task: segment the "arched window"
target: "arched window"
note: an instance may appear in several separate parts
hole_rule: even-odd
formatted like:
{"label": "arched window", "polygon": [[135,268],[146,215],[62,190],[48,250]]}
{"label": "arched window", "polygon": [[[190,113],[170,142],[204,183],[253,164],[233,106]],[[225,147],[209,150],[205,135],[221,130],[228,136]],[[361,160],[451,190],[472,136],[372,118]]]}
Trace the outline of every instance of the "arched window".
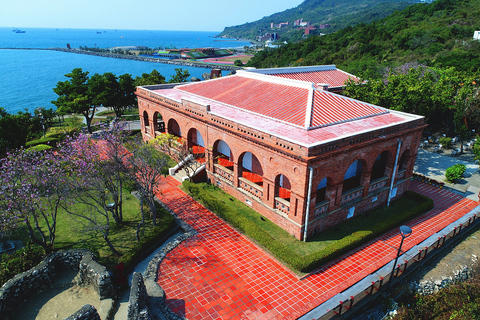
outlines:
{"label": "arched window", "polygon": [[388,157],[388,152],[384,151],[377,157],[372,167],[371,175],[370,180],[371,181],[378,179],[379,179],[385,176],[385,171],[387,163]]}
{"label": "arched window", "polygon": [[149,127],[149,117],[147,111],[144,111],[143,113],[143,117],[144,125],[145,127]]}
{"label": "arched window", "polygon": [[177,137],[181,137],[182,135],[181,130],[176,120],[172,118],[168,122],[168,133],[173,135]]}
{"label": "arched window", "polygon": [[165,124],[162,118],[162,116],[159,112],[155,112],[154,115],[153,119],[154,125],[155,126],[154,131],[162,133],[166,132],[165,131]]}
{"label": "arched window", "polygon": [[350,166],[347,170],[344,177],[343,189],[343,193],[357,187],[360,186],[362,169],[362,161],[358,160],[355,160]]}
{"label": "arched window", "polygon": [[230,148],[228,144],[222,140],[217,140],[214,145],[213,154],[215,163],[217,163],[232,170],[233,170],[233,157]]}
{"label": "arched window", "polygon": [[327,183],[327,179],[325,176],[325,178],[321,180],[317,187],[316,196],[316,202],[317,204],[326,200],[326,193]]}
{"label": "arched window", "polygon": [[289,180],[285,175],[281,174],[276,177],[275,182],[275,196],[276,196],[285,200],[290,201],[291,193],[291,185]]}
{"label": "arched window", "polygon": [[250,152],[245,152],[241,157],[240,162],[241,160],[241,165],[239,169],[241,170],[241,176],[252,182],[253,182],[259,185],[263,185],[263,170],[260,163],[255,155]]}

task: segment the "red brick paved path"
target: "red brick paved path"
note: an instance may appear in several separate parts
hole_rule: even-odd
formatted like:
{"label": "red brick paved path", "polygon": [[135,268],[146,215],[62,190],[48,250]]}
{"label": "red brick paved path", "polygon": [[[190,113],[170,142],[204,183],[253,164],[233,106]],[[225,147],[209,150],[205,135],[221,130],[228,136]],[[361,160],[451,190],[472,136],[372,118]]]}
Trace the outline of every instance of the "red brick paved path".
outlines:
{"label": "red brick paved path", "polygon": [[[166,293],[166,303],[174,312],[193,319],[294,319],[306,313],[333,296],[349,287],[395,258],[400,239],[396,230],[390,232],[324,266],[309,276],[302,280],[247,239],[176,187],[179,183],[169,176],[161,182],[159,198],[163,201],[183,219],[197,230],[199,234],[189,239],[170,252],[160,265],[158,282]],[[434,200],[434,209],[407,224],[413,229],[413,234],[404,241],[403,249],[406,251],[467,213],[475,207],[477,203],[445,190],[440,189],[413,180],[411,190],[427,195]]]}

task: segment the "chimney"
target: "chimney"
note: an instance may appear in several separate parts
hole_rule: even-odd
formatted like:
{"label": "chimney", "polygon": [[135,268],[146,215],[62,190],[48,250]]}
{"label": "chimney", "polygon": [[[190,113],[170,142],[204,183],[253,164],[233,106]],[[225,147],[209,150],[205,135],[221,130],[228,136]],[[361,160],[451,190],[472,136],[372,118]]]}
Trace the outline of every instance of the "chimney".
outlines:
{"label": "chimney", "polygon": [[218,78],[222,76],[221,74],[221,70],[219,69],[212,69],[211,72],[211,79]]}
{"label": "chimney", "polygon": [[328,91],[329,85],[330,84],[323,83],[319,83],[315,86],[318,88],[324,91]]}

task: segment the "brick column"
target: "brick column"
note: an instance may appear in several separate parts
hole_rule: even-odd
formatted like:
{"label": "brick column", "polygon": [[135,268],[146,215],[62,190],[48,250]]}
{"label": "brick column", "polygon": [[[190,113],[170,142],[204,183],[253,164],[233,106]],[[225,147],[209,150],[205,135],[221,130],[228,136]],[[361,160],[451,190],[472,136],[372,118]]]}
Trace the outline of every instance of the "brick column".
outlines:
{"label": "brick column", "polygon": [[233,168],[234,175],[233,182],[234,187],[239,188],[239,180],[238,180],[240,176],[239,175],[239,164],[236,162],[232,162],[234,163]]}
{"label": "brick column", "polygon": [[271,208],[274,208],[275,199],[275,186],[274,182],[270,181],[270,180],[263,177],[263,197],[262,202]]}
{"label": "brick column", "polygon": [[366,197],[367,196],[369,192],[368,191],[370,183],[371,173],[371,171],[362,171],[361,176],[360,185],[363,186],[362,197]]}
{"label": "brick column", "polygon": [[326,196],[326,198],[329,200],[330,204],[329,202],[330,211],[339,208],[341,205],[341,200],[343,189],[343,181],[340,183],[336,184],[330,188],[329,189],[327,185]]}
{"label": "brick column", "polygon": [[205,148],[206,166],[208,171],[213,172],[214,170],[214,161],[213,150],[212,150]]}

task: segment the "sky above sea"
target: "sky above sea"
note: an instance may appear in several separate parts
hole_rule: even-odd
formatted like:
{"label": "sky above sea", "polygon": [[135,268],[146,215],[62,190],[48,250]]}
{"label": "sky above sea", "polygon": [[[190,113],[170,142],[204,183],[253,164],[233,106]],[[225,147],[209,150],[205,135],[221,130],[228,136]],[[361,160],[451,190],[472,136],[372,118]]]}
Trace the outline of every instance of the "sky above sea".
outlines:
{"label": "sky above sea", "polygon": [[[10,113],[15,113],[26,110],[32,113],[37,107],[50,108],[56,109],[51,102],[59,97],[52,91],[58,82],[68,80],[64,75],[68,73],[75,68],[81,68],[91,74],[111,72],[118,76],[127,73],[135,77],[156,69],[168,80],[179,66],[160,63],[143,62],[45,50],[24,50],[0,49],[0,105]],[[111,30],[103,29],[70,29],[22,28],[26,33],[14,33],[11,28],[0,28],[0,48],[35,48],[66,47],[67,43],[73,48],[81,46],[105,48],[120,46],[134,46],[190,48],[201,47],[233,47],[249,45],[248,42],[214,38],[217,32],[181,31]],[[210,69],[204,68],[180,67],[188,70],[192,76],[202,79],[202,73],[210,73]]]}
{"label": "sky above sea", "polygon": [[230,0],[184,0],[180,1],[146,0],[139,1],[123,0],[41,0],[20,0],[16,1],[3,1],[0,12],[0,27],[31,28],[83,28],[153,30],[196,30],[221,32],[225,27],[238,25],[258,20],[265,16],[298,6],[304,0],[265,0],[261,1],[251,0],[236,1]]}

